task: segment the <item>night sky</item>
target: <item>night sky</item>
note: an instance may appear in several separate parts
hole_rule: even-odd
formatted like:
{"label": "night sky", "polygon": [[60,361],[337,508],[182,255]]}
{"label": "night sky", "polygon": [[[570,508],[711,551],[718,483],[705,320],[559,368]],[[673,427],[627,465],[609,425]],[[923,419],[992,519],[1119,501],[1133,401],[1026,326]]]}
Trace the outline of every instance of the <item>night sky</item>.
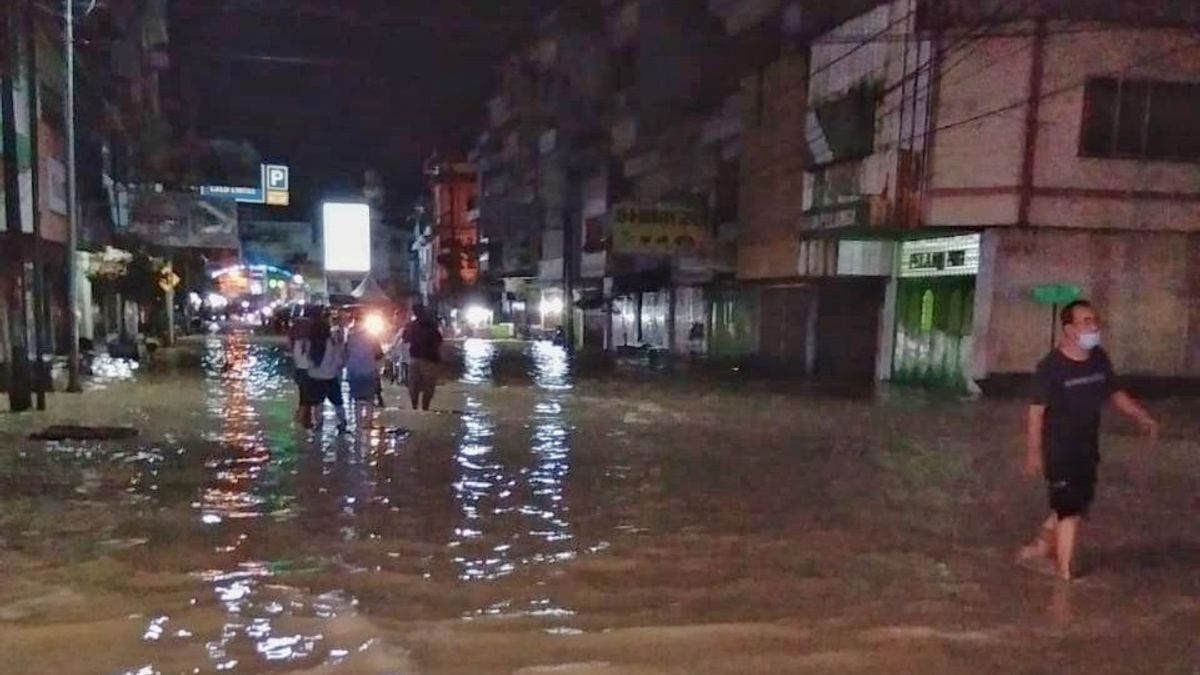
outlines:
{"label": "night sky", "polygon": [[289,217],[309,218],[317,198],[356,190],[365,167],[376,167],[383,175],[393,209],[421,190],[420,163],[435,148],[468,148],[484,120],[484,102],[493,93],[499,61],[518,37],[531,31],[535,18],[553,2],[549,0],[175,0],[171,4],[172,69],[167,87],[168,107],[177,127],[187,128],[192,109],[199,137],[247,139],[269,160],[287,162],[292,168],[294,206]]}

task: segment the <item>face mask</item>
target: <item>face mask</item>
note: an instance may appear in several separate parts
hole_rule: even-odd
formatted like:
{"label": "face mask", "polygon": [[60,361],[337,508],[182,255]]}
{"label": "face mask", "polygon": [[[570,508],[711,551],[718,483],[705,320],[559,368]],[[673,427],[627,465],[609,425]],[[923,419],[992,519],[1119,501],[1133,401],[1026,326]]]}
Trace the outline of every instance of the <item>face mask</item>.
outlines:
{"label": "face mask", "polygon": [[1090,331],[1079,334],[1078,343],[1081,348],[1087,351],[1091,351],[1100,345],[1101,341],[1101,335],[1099,331]]}

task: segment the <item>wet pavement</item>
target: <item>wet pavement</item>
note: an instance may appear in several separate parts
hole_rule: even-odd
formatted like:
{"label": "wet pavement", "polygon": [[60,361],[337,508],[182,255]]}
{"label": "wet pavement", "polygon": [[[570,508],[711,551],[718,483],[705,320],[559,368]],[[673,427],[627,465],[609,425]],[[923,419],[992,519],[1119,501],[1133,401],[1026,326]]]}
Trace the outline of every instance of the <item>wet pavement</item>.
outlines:
{"label": "wet pavement", "polygon": [[[1194,400],[1156,403],[1168,433],[1152,448],[1115,419],[1108,431],[1097,506],[1083,536],[1087,577],[1068,586],[1017,569],[1010,555],[1043,514],[1043,487],[1018,477],[1022,422],[1020,402],[960,402],[898,389],[870,399],[791,392],[710,377],[575,376],[557,347],[469,342],[430,414],[386,409],[377,429],[339,437],[330,422],[315,436],[292,428],[293,389],[281,346],[241,334],[194,343],[171,367],[104,363],[82,397],[54,396],[48,413],[0,417],[0,673],[428,673],[432,674],[935,673],[1199,673],[1200,664],[1200,420]],[[27,440],[28,433],[56,422],[137,426],[138,438],[118,441],[50,442]],[[388,388],[388,404],[400,404],[401,392]]]}

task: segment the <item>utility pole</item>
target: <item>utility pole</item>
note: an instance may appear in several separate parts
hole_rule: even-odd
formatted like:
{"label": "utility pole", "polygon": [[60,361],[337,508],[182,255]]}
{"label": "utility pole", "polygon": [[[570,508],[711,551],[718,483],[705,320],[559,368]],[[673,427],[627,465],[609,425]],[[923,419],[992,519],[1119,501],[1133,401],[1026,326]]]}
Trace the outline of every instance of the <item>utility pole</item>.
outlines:
{"label": "utility pole", "polygon": [[[175,302],[175,284],[169,283],[163,287],[167,315],[166,316],[167,333],[164,341],[164,345],[170,347],[175,345],[175,329],[176,331],[174,310]],[[167,260],[164,270],[164,277],[174,278],[173,256],[168,254]]]}
{"label": "utility pole", "polygon": [[27,88],[26,95],[29,123],[31,178],[31,190],[30,195],[33,238],[32,243],[33,273],[33,323],[34,345],[33,387],[37,410],[46,410],[46,390],[49,379],[43,352],[44,341],[49,325],[46,321],[46,309],[48,304],[44,296],[44,268],[39,188],[40,168],[39,123],[39,86],[33,0],[25,0],[24,11],[26,78]]}
{"label": "utility pole", "polygon": [[27,324],[24,303],[24,257],[22,213],[20,198],[20,168],[16,121],[15,81],[19,73],[20,52],[17,46],[19,34],[16,2],[5,4],[3,19],[6,39],[2,55],[4,66],[0,74],[0,129],[3,145],[5,208],[7,235],[15,244],[7,247],[12,258],[8,261],[12,276],[8,305],[11,348],[11,374],[8,388],[10,411],[21,412],[32,408],[27,343]]}
{"label": "utility pole", "polygon": [[576,342],[576,332],[574,311],[575,305],[574,300],[575,262],[578,251],[575,234],[583,227],[583,206],[582,183],[577,170],[569,170],[567,181],[568,191],[566,217],[564,217],[562,243],[563,251],[562,272],[563,276],[562,323],[565,346],[568,353],[574,353]]}
{"label": "utility pole", "polygon": [[76,180],[75,82],[74,0],[64,0],[66,25],[66,107],[67,167],[68,233],[66,257],[66,272],[67,306],[65,314],[67,319],[69,344],[68,371],[68,392],[81,393],[78,311],[78,287],[77,282],[78,252],[78,202]]}

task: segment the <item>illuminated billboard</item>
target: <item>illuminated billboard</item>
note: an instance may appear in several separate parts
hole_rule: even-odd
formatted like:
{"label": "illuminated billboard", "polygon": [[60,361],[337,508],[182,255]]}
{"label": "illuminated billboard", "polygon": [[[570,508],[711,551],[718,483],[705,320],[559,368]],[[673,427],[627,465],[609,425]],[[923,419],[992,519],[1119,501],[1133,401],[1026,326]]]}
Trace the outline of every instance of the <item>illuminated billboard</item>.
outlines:
{"label": "illuminated billboard", "polygon": [[324,263],[326,272],[365,273],[370,272],[371,260],[370,207],[363,203],[350,203],[324,202],[323,207],[323,225]]}

